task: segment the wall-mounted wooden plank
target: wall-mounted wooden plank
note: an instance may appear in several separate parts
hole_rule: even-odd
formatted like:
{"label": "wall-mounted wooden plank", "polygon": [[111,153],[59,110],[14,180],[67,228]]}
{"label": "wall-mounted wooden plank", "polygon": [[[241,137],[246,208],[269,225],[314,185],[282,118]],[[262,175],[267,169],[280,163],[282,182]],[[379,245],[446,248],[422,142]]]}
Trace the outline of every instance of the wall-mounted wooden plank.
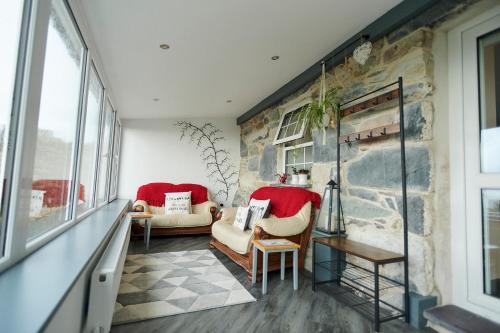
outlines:
{"label": "wall-mounted wooden plank", "polygon": [[393,134],[400,133],[400,123],[395,123],[391,124],[353,133],[339,137],[339,143],[347,143],[373,139]]}
{"label": "wall-mounted wooden plank", "polygon": [[344,107],[341,111],[341,116],[346,116],[363,111],[388,102],[394,100],[396,100],[399,96],[399,89],[395,89],[385,93],[365,100],[350,106]]}

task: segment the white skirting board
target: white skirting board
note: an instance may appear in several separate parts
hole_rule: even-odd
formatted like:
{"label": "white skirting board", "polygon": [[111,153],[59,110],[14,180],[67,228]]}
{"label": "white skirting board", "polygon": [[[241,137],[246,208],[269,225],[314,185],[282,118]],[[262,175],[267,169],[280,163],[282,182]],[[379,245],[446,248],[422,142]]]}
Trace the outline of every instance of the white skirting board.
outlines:
{"label": "white skirting board", "polygon": [[90,333],[102,333],[110,331],[114,308],[126,256],[130,239],[131,225],[131,218],[125,217],[117,228],[101,258],[92,274],[90,286],[89,304],[85,332]]}

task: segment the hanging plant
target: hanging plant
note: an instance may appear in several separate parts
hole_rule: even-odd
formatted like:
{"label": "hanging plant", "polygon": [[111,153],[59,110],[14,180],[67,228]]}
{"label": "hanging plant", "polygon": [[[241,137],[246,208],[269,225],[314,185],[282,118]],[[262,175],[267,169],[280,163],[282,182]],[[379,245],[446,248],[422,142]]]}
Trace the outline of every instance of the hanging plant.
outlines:
{"label": "hanging plant", "polygon": [[320,92],[318,98],[314,98],[311,103],[303,107],[299,116],[299,120],[305,122],[306,126],[306,130],[312,131],[316,129],[323,131],[323,144],[326,144],[326,129],[329,125],[332,118],[334,126],[336,126],[337,113],[339,112],[339,102],[341,98],[341,88],[336,87],[328,90],[326,88],[326,83],[325,64],[323,61],[322,66],[322,72],[320,84]]}

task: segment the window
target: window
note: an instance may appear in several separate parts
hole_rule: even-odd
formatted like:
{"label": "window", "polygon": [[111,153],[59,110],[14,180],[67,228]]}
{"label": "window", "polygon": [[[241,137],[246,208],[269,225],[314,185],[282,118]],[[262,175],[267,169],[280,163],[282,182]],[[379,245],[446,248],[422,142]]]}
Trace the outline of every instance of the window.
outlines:
{"label": "window", "polygon": [[[116,119],[115,124],[114,136],[113,143],[112,170],[111,174],[110,195],[110,200],[115,199],[117,195],[117,190],[119,159],[120,154],[121,132],[121,125],[118,119]],[[116,118],[116,113],[115,116]]]}
{"label": "window", "polygon": [[103,126],[101,138],[101,145],[99,165],[99,173],[98,184],[97,199],[98,205],[105,203],[107,200],[107,195],[106,191],[108,183],[107,181],[108,175],[111,145],[111,135],[113,123],[113,116],[114,114],[112,106],[109,100],[107,98],[103,119]]}
{"label": "window", "polygon": [[305,125],[303,121],[299,121],[300,113],[304,105],[297,106],[291,110],[284,113],[282,117],[280,122],[279,129],[276,134],[274,144],[278,144],[283,143],[302,138],[304,134],[305,130]]}
{"label": "window", "polygon": [[296,168],[297,171],[302,169],[311,170],[313,163],[313,142],[308,142],[310,143],[306,143],[294,146],[284,148],[284,171],[288,174],[293,174],[293,168]]}
{"label": "window", "polygon": [[77,215],[80,215],[94,207],[95,190],[94,186],[97,175],[96,170],[97,162],[100,116],[103,97],[103,88],[94,66],[91,66],[88,79],[86,108],[85,127],[81,152],[80,181],[80,186],[78,196]]}
{"label": "window", "polygon": [[85,47],[62,0],[53,0],[51,4],[51,9],[48,29],[39,114],[30,209],[29,238],[34,238],[58,226],[71,219],[71,190],[74,178],[74,172],[77,125],[78,121],[82,75],[85,62]]}
{"label": "window", "polygon": [[[499,151],[500,143],[500,29],[482,36],[478,39],[479,81],[479,110],[480,122],[479,126],[480,140],[481,172],[493,176],[497,175],[496,187],[499,183],[500,163]],[[481,188],[482,224],[483,270],[483,290],[484,294],[500,299],[500,190],[491,188],[496,183],[490,181]]]}
{"label": "window", "polygon": [[7,149],[9,137],[10,119],[12,111],[18,54],[18,50],[23,8],[23,1],[2,1],[0,4],[0,45],[2,45],[2,52],[0,52],[0,71],[2,78],[0,81],[0,179],[5,180],[0,182],[0,222],[0,257],[2,257],[4,250],[4,238],[6,227],[4,203],[5,199],[3,196],[4,192],[4,188],[9,178],[6,174]]}

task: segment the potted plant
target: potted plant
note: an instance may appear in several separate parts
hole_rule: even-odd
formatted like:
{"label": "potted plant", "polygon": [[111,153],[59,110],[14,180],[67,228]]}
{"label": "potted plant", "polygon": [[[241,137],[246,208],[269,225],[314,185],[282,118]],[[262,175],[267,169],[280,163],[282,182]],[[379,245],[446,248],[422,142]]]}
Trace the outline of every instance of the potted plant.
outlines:
{"label": "potted plant", "polygon": [[295,185],[298,184],[299,184],[299,175],[296,167],[292,167],[292,177],[291,184]]}
{"label": "potted plant", "polygon": [[299,177],[298,184],[300,185],[304,185],[308,184],[308,180],[309,170],[305,169],[300,169],[298,172],[298,179]]}
{"label": "potted plant", "polygon": [[325,66],[323,62],[319,96],[316,96],[311,103],[303,107],[299,116],[299,120],[305,122],[306,126],[306,130],[311,131],[316,129],[323,131],[323,144],[326,144],[326,129],[329,125],[331,119],[336,120],[332,123],[336,126],[337,113],[340,112],[339,107],[339,102],[341,99],[341,88],[337,87],[326,90],[325,73]]}

